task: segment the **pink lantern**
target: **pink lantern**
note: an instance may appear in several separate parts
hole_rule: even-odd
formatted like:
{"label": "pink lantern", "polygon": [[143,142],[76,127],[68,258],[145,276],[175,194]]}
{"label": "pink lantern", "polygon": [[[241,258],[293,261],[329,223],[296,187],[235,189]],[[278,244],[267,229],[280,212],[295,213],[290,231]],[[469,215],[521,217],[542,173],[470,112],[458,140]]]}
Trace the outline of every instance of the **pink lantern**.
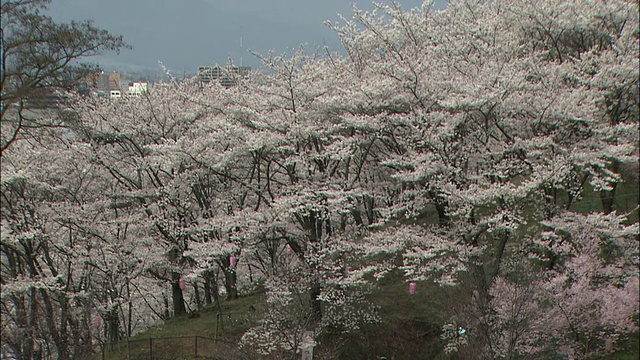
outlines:
{"label": "pink lantern", "polygon": [[410,282],[409,285],[409,292],[411,295],[415,295],[417,291],[417,284],[414,282]]}
{"label": "pink lantern", "polygon": [[93,319],[93,324],[97,329],[101,328],[101,317],[98,315],[96,315]]}
{"label": "pink lantern", "polygon": [[180,278],[179,283],[179,287],[182,291],[183,290],[186,288],[186,282],[184,278]]}
{"label": "pink lantern", "polygon": [[235,256],[233,255],[232,254],[229,258],[229,262],[231,267],[235,267],[237,262],[237,260]]}
{"label": "pink lantern", "polygon": [[285,248],[286,248],[288,254],[294,254],[295,252],[292,247],[288,244],[287,244]]}

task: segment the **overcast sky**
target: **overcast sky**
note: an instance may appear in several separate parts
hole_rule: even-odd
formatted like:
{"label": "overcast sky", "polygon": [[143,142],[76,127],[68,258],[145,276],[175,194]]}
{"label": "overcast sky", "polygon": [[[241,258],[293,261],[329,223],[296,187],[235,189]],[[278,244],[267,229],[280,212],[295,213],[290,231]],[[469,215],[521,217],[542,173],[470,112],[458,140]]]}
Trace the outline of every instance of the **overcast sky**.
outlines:
{"label": "overcast sky", "polygon": [[[305,43],[308,49],[316,49],[326,44],[332,50],[340,50],[339,37],[323,23],[327,20],[334,22],[339,20],[339,14],[351,19],[354,4],[363,9],[371,9],[372,0],[145,0],[53,0],[49,7],[49,14],[58,21],[93,19],[96,25],[113,33],[123,35],[126,42],[133,46],[133,50],[124,50],[118,55],[111,53],[90,59],[106,70],[130,71],[157,70],[159,60],[175,74],[194,73],[198,65],[226,64],[230,58],[237,64],[259,66],[260,62],[249,50],[264,54],[272,50],[276,53],[282,53],[296,49]],[[423,0],[397,0],[405,10],[422,6]],[[436,0],[436,8],[443,8],[447,0]]]}

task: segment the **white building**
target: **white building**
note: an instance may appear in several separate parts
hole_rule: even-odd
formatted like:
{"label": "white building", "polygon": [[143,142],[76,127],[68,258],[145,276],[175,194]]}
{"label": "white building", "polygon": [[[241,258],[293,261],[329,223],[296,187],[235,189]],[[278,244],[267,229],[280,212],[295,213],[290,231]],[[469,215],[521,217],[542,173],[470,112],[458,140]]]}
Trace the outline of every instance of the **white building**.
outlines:
{"label": "white building", "polygon": [[127,92],[127,96],[131,96],[138,97],[142,95],[143,93],[148,92],[148,84],[145,82],[132,82],[134,83],[130,83]]}
{"label": "white building", "polygon": [[199,80],[204,83],[208,83],[214,80],[218,80],[224,87],[228,88],[237,85],[238,79],[248,77],[251,71],[251,67],[245,66],[224,66],[216,65],[214,66],[199,66],[198,68],[197,75]]}

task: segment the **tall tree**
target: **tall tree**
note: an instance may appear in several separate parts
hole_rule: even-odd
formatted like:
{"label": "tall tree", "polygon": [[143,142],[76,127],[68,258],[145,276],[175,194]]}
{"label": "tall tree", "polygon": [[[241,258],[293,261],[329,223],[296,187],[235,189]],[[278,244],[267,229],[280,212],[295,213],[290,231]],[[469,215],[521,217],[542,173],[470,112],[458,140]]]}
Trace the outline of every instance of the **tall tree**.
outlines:
{"label": "tall tree", "polygon": [[28,98],[32,100],[43,94],[52,94],[59,90],[68,90],[76,86],[81,79],[97,69],[85,64],[78,65],[76,61],[106,51],[113,50],[118,51],[126,46],[121,36],[115,36],[102,29],[96,28],[91,21],[73,22],[66,24],[57,23],[43,13],[50,0],[2,0],[1,6],[0,59],[0,94],[2,99],[0,105],[0,114],[2,129],[2,135],[0,145],[0,155],[15,141],[20,137],[23,130],[44,125],[31,114],[25,113]]}

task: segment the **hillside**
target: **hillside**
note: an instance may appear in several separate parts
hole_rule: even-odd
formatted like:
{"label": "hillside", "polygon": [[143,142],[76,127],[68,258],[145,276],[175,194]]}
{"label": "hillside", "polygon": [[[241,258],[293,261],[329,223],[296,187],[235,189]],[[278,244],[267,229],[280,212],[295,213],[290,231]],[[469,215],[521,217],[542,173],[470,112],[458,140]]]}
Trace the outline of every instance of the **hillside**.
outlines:
{"label": "hillside", "polygon": [[[445,342],[441,339],[442,331],[438,324],[444,321],[441,314],[456,304],[455,298],[462,296],[461,291],[420,282],[416,295],[409,295],[407,285],[399,277],[390,276],[382,280],[378,287],[371,295],[371,302],[378,306],[381,322],[364,326],[358,331],[342,334],[338,331],[323,336],[314,350],[314,359],[397,359],[459,360],[464,358],[455,353],[447,354],[444,350]],[[274,356],[266,356],[238,349],[238,344],[244,332],[260,318],[266,310],[262,292],[257,292],[221,304],[223,316],[219,316],[217,307],[212,305],[191,314],[172,319],[163,324],[138,334],[130,339],[128,347],[125,341],[97,355],[94,359],[118,360],[148,359],[150,354],[156,359],[169,360],[213,359],[280,359]],[[624,339],[620,351],[602,360],[636,360],[640,354],[640,344],[637,332]],[[557,354],[547,354],[550,359],[565,359]],[[300,354],[290,353],[292,359],[300,359]]]}

